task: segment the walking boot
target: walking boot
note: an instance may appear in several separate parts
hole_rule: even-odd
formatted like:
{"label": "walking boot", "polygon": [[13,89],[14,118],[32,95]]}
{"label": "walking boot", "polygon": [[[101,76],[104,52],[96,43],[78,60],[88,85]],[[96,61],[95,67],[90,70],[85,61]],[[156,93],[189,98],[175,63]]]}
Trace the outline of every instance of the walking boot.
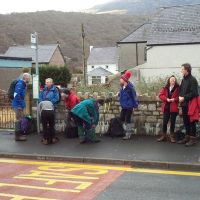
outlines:
{"label": "walking boot", "polygon": [[169,138],[171,143],[176,143],[175,134],[172,132],[171,131]]}
{"label": "walking boot", "polygon": [[126,124],[125,128],[126,126],[125,133],[125,137],[124,135],[123,140],[127,140],[131,139],[132,132],[130,131],[132,131],[131,126],[131,124]]}
{"label": "walking boot", "polygon": [[160,138],[157,139],[157,142],[162,142],[167,141],[167,134],[166,133],[162,133]]}
{"label": "walking boot", "polygon": [[15,141],[26,141],[27,139],[28,138],[24,135],[18,134],[20,133],[15,132]]}
{"label": "walking boot", "polygon": [[86,143],[85,133],[85,129],[81,126],[78,126],[78,135],[80,140],[80,144],[82,144]]}
{"label": "walking boot", "polygon": [[92,129],[86,130],[86,136],[89,142],[93,143],[97,143],[101,141],[96,137],[95,128],[90,128]]}
{"label": "walking boot", "polygon": [[15,123],[15,141],[26,141],[27,140],[26,136],[21,134],[21,131],[20,122],[18,119]]}
{"label": "walking boot", "polygon": [[193,136],[190,136],[190,137],[189,141],[184,145],[187,147],[189,147],[195,145],[197,142],[197,138]]}
{"label": "walking boot", "polygon": [[179,141],[178,140],[178,144],[186,144],[188,141],[189,143],[190,137],[189,135],[186,135],[185,138]]}

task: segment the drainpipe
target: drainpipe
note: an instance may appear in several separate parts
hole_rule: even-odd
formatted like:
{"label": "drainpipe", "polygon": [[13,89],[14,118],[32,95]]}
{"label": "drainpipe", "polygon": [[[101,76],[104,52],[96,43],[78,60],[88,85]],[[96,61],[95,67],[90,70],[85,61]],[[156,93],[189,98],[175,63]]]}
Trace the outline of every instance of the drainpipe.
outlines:
{"label": "drainpipe", "polygon": [[138,62],[138,43],[136,43],[136,65],[137,67],[139,63]]}

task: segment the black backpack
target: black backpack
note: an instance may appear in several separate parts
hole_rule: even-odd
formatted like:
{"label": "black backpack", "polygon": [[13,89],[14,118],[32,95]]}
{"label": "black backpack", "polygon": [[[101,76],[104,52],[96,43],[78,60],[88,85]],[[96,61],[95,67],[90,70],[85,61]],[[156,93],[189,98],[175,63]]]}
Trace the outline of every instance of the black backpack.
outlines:
{"label": "black backpack", "polygon": [[69,115],[67,119],[66,126],[65,130],[64,131],[66,137],[69,138],[77,138],[78,136],[78,128],[76,124],[72,119],[71,121],[71,116]]}
{"label": "black backpack", "polygon": [[115,137],[121,137],[125,136],[125,132],[123,128],[123,124],[119,117],[114,118],[110,119],[108,130],[106,134],[105,134],[106,136]]}
{"label": "black backpack", "polygon": [[61,92],[58,86],[56,86],[57,91],[58,89],[59,97],[59,101],[58,99],[57,103],[60,103],[61,99]]}
{"label": "black backpack", "polygon": [[18,81],[19,80],[13,80],[10,85],[9,89],[8,90],[8,98],[11,100],[15,99],[14,98],[15,87]]}

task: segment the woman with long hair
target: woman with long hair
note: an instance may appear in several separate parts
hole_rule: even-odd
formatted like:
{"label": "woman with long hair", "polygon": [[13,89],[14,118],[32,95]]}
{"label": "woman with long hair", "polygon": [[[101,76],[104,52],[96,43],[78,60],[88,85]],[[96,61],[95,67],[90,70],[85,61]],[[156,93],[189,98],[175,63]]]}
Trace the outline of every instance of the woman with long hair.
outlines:
{"label": "woman with long hair", "polygon": [[167,139],[167,126],[170,119],[170,137],[169,137],[171,142],[174,143],[176,142],[174,133],[176,120],[177,115],[179,111],[178,107],[179,95],[179,85],[175,76],[173,74],[172,76],[168,78],[166,86],[161,89],[159,94],[159,98],[163,101],[162,107],[163,117],[163,128],[161,136],[159,139],[156,140],[159,142],[168,140]]}

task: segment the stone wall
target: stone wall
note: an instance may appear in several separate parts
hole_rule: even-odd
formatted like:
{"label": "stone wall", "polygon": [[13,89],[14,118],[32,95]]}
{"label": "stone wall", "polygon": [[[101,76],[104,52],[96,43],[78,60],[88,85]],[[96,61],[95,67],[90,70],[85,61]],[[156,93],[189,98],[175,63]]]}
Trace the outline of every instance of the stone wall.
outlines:
{"label": "stone wall", "polygon": [[[163,114],[161,111],[161,106],[162,102],[159,101],[154,98],[145,96],[140,96],[139,99],[139,105],[138,109],[135,109],[132,116],[132,129],[134,133],[134,134],[141,135],[158,135],[162,130],[162,126]],[[107,130],[108,124],[107,122],[112,118],[120,115],[120,109],[119,102],[118,100],[114,100],[111,104],[111,109],[107,112],[105,112],[105,109],[101,108],[100,111],[100,123],[98,128],[97,126],[97,130],[99,128],[103,129],[103,131],[99,130],[96,131],[100,132],[104,132]],[[182,121],[181,117],[177,117],[176,127],[177,129],[182,125]],[[100,126],[104,125],[104,129]]]}
{"label": "stone wall", "polygon": [[[133,114],[132,117],[132,129],[134,133],[134,134],[145,135],[158,135],[162,130],[162,119],[163,115],[161,111],[161,102],[155,98],[146,96],[139,96],[139,105],[138,109],[135,109]],[[96,132],[100,134],[104,134],[107,131],[108,127],[108,123],[111,118],[116,117],[120,115],[120,105],[118,100],[115,96],[110,103],[106,103],[103,107],[100,107],[100,118],[98,126],[96,128]],[[61,102],[56,112],[56,130],[60,132],[64,131],[65,123],[64,121],[66,113],[64,105],[64,102]],[[84,94],[78,93],[77,95],[82,99],[88,98],[90,96],[88,92]],[[177,119],[176,128],[178,129],[182,124],[182,120],[178,115]],[[97,94],[93,94],[93,97],[97,98]]]}

